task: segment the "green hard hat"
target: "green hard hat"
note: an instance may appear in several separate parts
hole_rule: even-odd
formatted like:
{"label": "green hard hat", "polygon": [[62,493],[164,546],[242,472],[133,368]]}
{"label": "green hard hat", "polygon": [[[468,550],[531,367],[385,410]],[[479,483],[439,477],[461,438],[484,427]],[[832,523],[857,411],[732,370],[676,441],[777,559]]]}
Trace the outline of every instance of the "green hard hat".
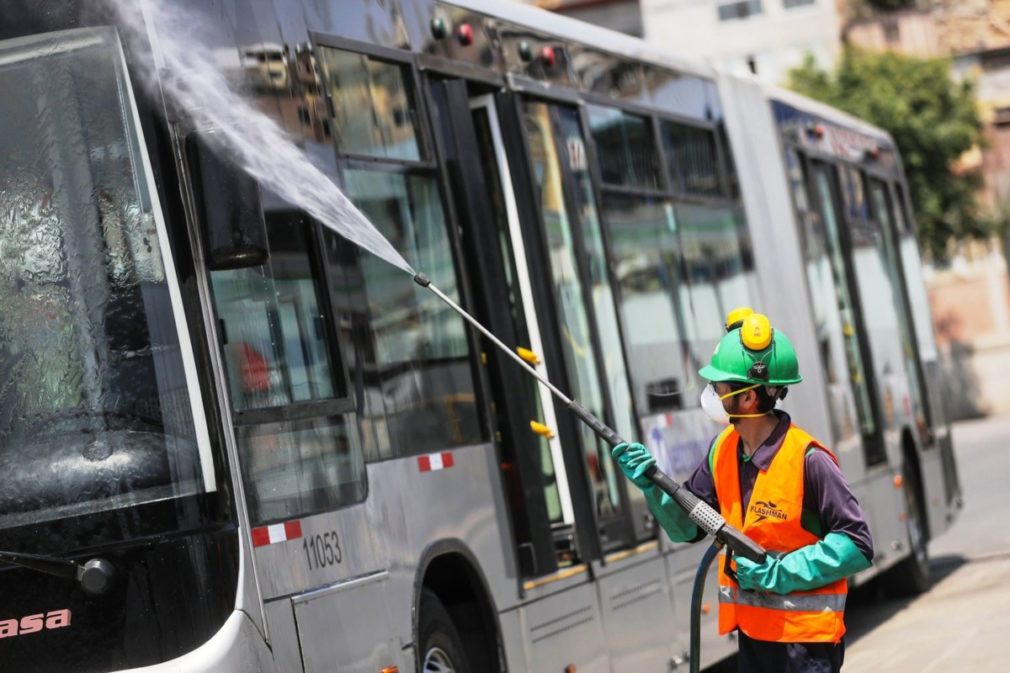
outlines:
{"label": "green hard hat", "polygon": [[[774,386],[784,386],[796,384],[802,381],[794,348],[786,336],[779,331],[772,329],[767,318],[759,313],[748,316],[741,326],[729,331],[721,340],[712,356],[710,363],[699,371],[700,377],[713,382],[735,382]],[[762,377],[762,369],[766,373],[766,377]]]}

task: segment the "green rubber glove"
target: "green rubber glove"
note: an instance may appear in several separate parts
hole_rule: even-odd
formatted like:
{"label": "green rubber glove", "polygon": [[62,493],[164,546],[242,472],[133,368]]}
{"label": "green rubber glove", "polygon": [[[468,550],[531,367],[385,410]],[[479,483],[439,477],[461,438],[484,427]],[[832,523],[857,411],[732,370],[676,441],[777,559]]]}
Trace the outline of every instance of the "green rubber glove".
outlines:
{"label": "green rubber glove", "polygon": [[625,476],[641,489],[645,490],[653,486],[652,482],[644,476],[645,472],[656,463],[655,459],[644,445],[637,443],[622,443],[613,447],[611,453]]}
{"label": "green rubber glove", "polygon": [[698,535],[698,528],[681,506],[676,503],[669,495],[657,487],[653,486],[645,491],[646,500],[650,510],[658,523],[673,542],[686,542],[694,540]]}
{"label": "green rubber glove", "polygon": [[766,591],[779,594],[786,594],[818,588],[852,575],[869,567],[870,563],[859,550],[849,536],[843,533],[833,532],[817,542],[780,556],[768,555],[764,563],[758,564],[742,557],[735,557],[738,582],[741,589]]}
{"label": "green rubber glove", "polygon": [[644,475],[647,470],[656,463],[655,459],[644,445],[637,443],[622,443],[612,448],[612,455],[625,475],[644,492],[649,509],[661,527],[665,530],[672,541],[681,542],[692,540],[697,536],[697,528],[683,509]]}

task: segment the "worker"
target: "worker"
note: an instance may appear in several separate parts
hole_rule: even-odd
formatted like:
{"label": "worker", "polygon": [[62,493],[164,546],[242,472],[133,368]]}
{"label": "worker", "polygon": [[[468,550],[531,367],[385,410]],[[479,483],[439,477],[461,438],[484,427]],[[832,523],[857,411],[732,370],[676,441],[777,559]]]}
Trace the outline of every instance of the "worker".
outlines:
{"label": "worker", "polygon": [[[738,670],[742,673],[804,673],[840,671],[844,655],[844,609],[848,577],[871,566],[873,556],[872,539],[863,513],[832,451],[793,423],[788,414],[775,408],[790,386],[802,382],[795,351],[783,332],[772,328],[767,317],[747,310],[731,313],[726,322],[727,331],[700,376],[709,382],[701,396],[701,407],[713,420],[728,426],[713,440],[708,453],[684,486],[769,552],[763,564],[740,557],[724,556],[719,567],[719,633],[739,632]],[[644,445],[621,443],[611,451],[626,476],[644,492],[652,514],[674,542],[698,541],[705,536],[680,507],[643,475],[656,461]]]}

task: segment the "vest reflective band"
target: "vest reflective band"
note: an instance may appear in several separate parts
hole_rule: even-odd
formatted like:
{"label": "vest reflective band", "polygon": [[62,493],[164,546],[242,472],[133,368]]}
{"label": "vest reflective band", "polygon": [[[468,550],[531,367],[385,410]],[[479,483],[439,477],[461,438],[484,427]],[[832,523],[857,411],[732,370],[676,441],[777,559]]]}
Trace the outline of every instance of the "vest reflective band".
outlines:
{"label": "vest reflective band", "polygon": [[[739,471],[739,436],[732,425],[719,435],[713,447],[712,464],[714,482],[722,516],[772,553],[786,553],[819,541],[817,537],[801,527],[805,456],[810,445],[825,450],[837,464],[837,458],[806,432],[792,424],[767,471],[759,471],[745,516],[742,510]],[[723,560],[719,567],[719,633],[724,634],[738,628],[751,638],[773,642],[839,642],[845,631],[843,616],[848,583],[844,579],[814,590],[782,595],[759,591],[744,591],[725,573]]]}

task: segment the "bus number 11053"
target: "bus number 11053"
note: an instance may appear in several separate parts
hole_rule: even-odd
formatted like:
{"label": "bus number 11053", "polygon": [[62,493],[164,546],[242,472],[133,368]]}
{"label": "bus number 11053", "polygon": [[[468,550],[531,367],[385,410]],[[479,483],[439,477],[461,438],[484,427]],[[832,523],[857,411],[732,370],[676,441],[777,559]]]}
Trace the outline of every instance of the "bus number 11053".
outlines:
{"label": "bus number 11053", "polygon": [[323,568],[331,565],[340,564],[342,560],[342,551],[338,534],[334,531],[328,531],[322,534],[310,535],[303,539],[303,548],[305,552],[308,564],[310,570]]}

